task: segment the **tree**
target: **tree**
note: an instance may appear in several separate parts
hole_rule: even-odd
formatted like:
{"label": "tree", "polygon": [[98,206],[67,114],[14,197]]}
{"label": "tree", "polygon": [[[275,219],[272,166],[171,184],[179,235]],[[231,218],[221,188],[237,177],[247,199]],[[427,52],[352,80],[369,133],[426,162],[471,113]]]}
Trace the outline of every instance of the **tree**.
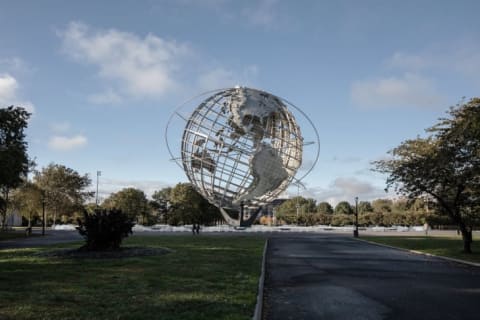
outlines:
{"label": "tree", "polygon": [[42,207],[42,190],[35,184],[29,181],[25,181],[20,187],[16,189],[13,195],[13,202],[15,207],[28,221],[28,226],[31,226],[32,219],[39,214]]}
{"label": "tree", "polygon": [[345,201],[340,201],[335,207],[335,211],[334,209],[335,214],[347,214],[345,215],[353,214],[353,210],[349,202]]}
{"label": "tree", "polygon": [[83,208],[84,201],[95,193],[84,190],[91,184],[91,180],[86,174],[82,176],[74,170],[62,165],[52,163],[35,174],[33,181],[44,193],[46,207],[53,215],[53,223],[55,224],[60,214],[66,215],[70,215]]}
{"label": "tree", "polygon": [[322,214],[333,214],[333,207],[327,202],[320,202],[317,207],[316,209],[317,213]]}
{"label": "tree", "polygon": [[306,198],[299,196],[289,199],[284,202],[278,207],[277,212],[281,214],[285,214],[296,215],[297,213],[297,208],[299,209],[299,213],[311,213],[316,212],[316,200],[310,198]]}
{"label": "tree", "polygon": [[373,212],[373,208],[370,202],[368,201],[360,201],[358,204],[358,210],[359,214],[364,214],[368,212]]}
{"label": "tree", "polygon": [[120,210],[114,209],[109,210],[96,208],[94,212],[90,213],[86,211],[83,212],[83,219],[78,219],[77,221],[79,226],[77,229],[81,236],[83,236],[86,242],[84,246],[81,249],[89,251],[110,250],[119,250],[122,240],[130,234],[132,234],[132,228],[134,225],[133,219],[129,216]]}
{"label": "tree", "polygon": [[221,215],[217,208],[211,204],[198,193],[192,185],[188,183],[179,183],[171,190],[170,197],[171,206],[169,210],[169,215],[168,219],[169,224],[177,225],[180,224],[189,224],[193,223],[198,224],[210,224],[222,220]]}
{"label": "tree", "polygon": [[9,196],[12,190],[20,185],[26,177],[29,170],[30,163],[27,153],[27,143],[25,139],[24,131],[27,127],[29,118],[31,114],[21,107],[10,106],[10,107],[0,109],[0,213],[2,229],[6,228],[6,220],[9,203]]}
{"label": "tree", "polygon": [[113,209],[113,208],[118,209],[132,218],[135,219],[143,224],[147,224],[149,211],[148,201],[144,192],[141,190],[133,188],[125,188],[112,194],[103,202],[102,206],[106,208]]}
{"label": "tree", "polygon": [[377,161],[373,163],[377,171],[388,174],[387,187],[394,187],[397,192],[408,196],[412,199],[426,195],[434,199],[438,214],[447,216],[456,224],[461,231],[464,245],[464,252],[471,253],[472,231],[473,226],[479,218],[480,212],[480,98],[473,98],[469,102],[459,104],[448,111],[448,117],[440,119],[437,124],[426,130],[428,137],[406,140],[388,153],[392,155],[391,159]]}
{"label": "tree", "polygon": [[163,188],[160,190],[154,191],[152,195],[152,200],[150,203],[152,208],[157,211],[162,219],[162,220],[167,221],[168,209],[170,205],[170,200],[172,188],[170,187],[165,187],[167,188]]}
{"label": "tree", "polygon": [[379,212],[383,213],[387,212],[391,212],[392,208],[392,201],[389,199],[377,199],[373,201],[372,202],[371,206],[372,205],[374,213],[375,212]]}

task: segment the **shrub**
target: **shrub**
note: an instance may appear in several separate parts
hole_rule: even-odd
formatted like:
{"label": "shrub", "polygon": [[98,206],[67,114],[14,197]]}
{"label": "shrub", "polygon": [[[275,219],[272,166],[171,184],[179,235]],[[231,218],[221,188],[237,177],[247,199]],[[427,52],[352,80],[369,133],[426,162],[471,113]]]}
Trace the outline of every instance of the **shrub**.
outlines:
{"label": "shrub", "polygon": [[107,250],[118,249],[123,239],[132,233],[132,228],[134,224],[133,219],[128,216],[118,209],[97,209],[92,213],[84,212],[83,222],[81,218],[77,220],[79,225],[77,229],[81,235],[85,238],[86,243],[82,248],[89,251]]}

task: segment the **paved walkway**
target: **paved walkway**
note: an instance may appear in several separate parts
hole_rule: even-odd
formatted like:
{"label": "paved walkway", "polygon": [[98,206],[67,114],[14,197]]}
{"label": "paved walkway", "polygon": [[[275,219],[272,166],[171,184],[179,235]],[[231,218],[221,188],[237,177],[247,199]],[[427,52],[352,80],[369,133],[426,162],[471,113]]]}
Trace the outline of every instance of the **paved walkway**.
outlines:
{"label": "paved walkway", "polygon": [[295,319],[460,319],[480,319],[480,310],[478,306],[480,299],[480,268],[466,266],[437,259],[373,245],[355,240],[350,236],[331,234],[297,235],[271,235],[267,257],[264,305],[264,319],[272,320]]}

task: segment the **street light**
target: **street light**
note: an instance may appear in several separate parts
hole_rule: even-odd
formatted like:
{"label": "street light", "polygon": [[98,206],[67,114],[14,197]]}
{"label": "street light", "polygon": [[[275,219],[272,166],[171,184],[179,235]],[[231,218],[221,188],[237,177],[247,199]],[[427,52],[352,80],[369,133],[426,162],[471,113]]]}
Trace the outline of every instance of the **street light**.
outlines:
{"label": "street light", "polygon": [[299,191],[300,185],[301,184],[297,183],[297,190],[296,207],[296,224],[298,227],[299,213],[300,207],[299,200],[299,196],[300,198]]}
{"label": "street light", "polygon": [[354,237],[358,237],[359,233],[358,235],[358,197],[355,197],[355,225],[354,234],[353,232]]}
{"label": "street light", "polygon": [[99,180],[99,176],[101,176],[101,171],[97,171],[97,175],[96,188],[96,205],[98,208],[98,190]]}
{"label": "street light", "polygon": [[45,236],[46,221],[45,214],[45,193],[43,190],[42,195],[42,217],[43,221],[42,226],[42,236]]}

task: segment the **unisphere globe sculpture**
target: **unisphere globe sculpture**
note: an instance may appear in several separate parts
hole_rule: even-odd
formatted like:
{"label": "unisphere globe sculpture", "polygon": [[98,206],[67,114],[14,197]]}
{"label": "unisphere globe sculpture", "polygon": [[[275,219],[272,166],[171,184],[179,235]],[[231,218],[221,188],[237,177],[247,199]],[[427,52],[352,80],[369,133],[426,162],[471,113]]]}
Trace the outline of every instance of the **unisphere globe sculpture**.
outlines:
{"label": "unisphere globe sculpture", "polygon": [[238,225],[242,222],[232,218],[228,212],[242,210],[244,204],[258,208],[274,199],[288,187],[301,165],[304,144],[301,131],[292,113],[288,109],[285,101],[264,91],[243,87],[236,87],[218,91],[200,103],[186,121],[181,142],[181,165],[191,183],[207,200],[218,207],[229,224]]}

